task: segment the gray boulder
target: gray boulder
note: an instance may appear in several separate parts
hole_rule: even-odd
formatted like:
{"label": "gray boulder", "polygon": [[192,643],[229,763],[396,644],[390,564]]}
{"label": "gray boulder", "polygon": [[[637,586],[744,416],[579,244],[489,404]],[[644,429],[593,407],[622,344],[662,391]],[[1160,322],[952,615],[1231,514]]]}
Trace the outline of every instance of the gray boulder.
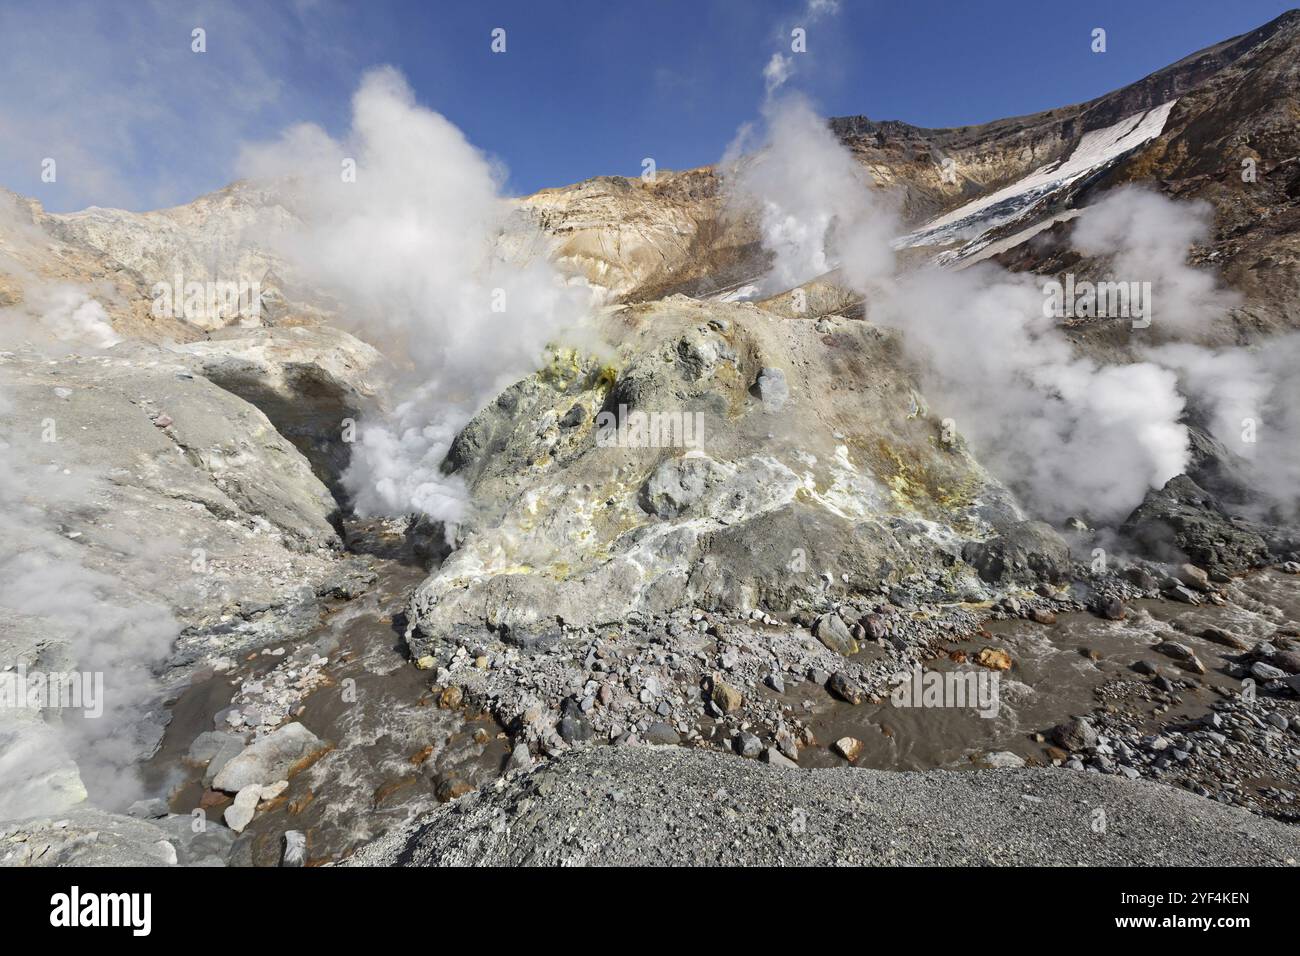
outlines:
{"label": "gray boulder", "polygon": [[306,760],[324,749],[324,743],[300,723],[293,722],[284,725],[248,746],[238,755],[229,761],[214,778],[213,788],[231,793],[238,793],[251,786],[263,786],[287,778]]}
{"label": "gray boulder", "polygon": [[715,462],[706,456],[689,455],[682,457],[667,459],[658,466],[647,480],[641,492],[641,504],[646,511],[665,519],[675,518],[687,510],[704,496],[710,485],[718,481],[720,477],[719,470]]}
{"label": "gray boulder", "polygon": [[987,583],[1002,584],[1040,580],[1058,582],[1066,579],[1070,572],[1070,555],[1068,543],[1048,524],[1040,521],[1023,521],[1006,528],[1000,535],[983,542],[973,542],[963,548],[962,557]]}
{"label": "gray boulder", "polygon": [[789,399],[789,387],[785,374],[781,369],[772,367],[763,367],[760,372],[754,386],[755,393],[762,402],[765,411],[770,413],[781,410],[786,404]]}
{"label": "gray boulder", "polygon": [[835,613],[827,613],[818,618],[813,629],[814,636],[827,648],[843,656],[848,656],[858,651],[858,646],[848,627],[840,616]]}
{"label": "gray boulder", "polygon": [[1053,729],[1051,736],[1056,743],[1063,748],[1070,751],[1078,751],[1090,749],[1096,746],[1098,741],[1098,734],[1087,717],[1075,717]]}
{"label": "gray boulder", "polygon": [[1250,522],[1230,515],[1219,501],[1184,474],[1171,479],[1163,488],[1150,490],[1143,502],[1126,520],[1119,530],[1134,542],[1144,554],[1154,559],[1180,564],[1187,561],[1208,571],[1240,572],[1268,562],[1269,552],[1265,539]]}

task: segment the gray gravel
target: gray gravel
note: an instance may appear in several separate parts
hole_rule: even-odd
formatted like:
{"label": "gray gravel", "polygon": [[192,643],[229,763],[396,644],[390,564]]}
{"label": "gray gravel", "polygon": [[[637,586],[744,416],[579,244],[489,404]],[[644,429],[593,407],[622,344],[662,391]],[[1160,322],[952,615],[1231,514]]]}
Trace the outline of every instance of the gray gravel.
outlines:
{"label": "gray gravel", "polygon": [[713,752],[676,747],[596,747],[568,754],[529,773],[512,774],[493,788],[464,797],[358,850],[348,865],[1234,865],[1294,865],[1300,858],[1300,830],[1158,784],[1057,769],[984,770],[895,773],[846,768],[821,770],[782,769]]}

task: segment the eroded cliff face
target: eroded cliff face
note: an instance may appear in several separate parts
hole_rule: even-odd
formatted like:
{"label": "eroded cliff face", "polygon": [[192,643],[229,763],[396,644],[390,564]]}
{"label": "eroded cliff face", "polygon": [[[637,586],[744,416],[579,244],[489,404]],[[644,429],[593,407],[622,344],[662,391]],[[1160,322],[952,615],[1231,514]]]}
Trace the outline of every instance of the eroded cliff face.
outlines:
{"label": "eroded cliff face", "polygon": [[547,189],[517,201],[520,208],[555,241],[554,258],[561,267],[579,275],[617,301],[648,301],[680,292],[699,297],[710,296],[758,273],[764,261],[754,227],[742,218],[726,214],[720,173],[710,166],[682,172],[659,171],[652,180],[618,177],[600,177],[567,187]]}

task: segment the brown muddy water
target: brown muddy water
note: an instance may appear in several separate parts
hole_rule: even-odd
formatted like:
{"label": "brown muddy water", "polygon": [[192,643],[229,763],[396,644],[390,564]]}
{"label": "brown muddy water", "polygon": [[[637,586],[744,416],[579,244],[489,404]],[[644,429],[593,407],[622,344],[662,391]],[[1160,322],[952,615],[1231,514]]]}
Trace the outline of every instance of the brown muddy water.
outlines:
{"label": "brown muddy water", "polygon": [[[1011,670],[998,673],[997,707],[953,706],[901,706],[891,697],[853,707],[838,703],[819,709],[809,722],[820,744],[800,752],[803,766],[844,766],[847,762],[828,747],[842,736],[856,737],[865,744],[856,766],[894,770],[973,767],[982,754],[1008,750],[1033,763],[1047,761],[1044,744],[1033,739],[1071,716],[1088,714],[1098,706],[1097,691],[1109,682],[1148,680],[1129,669],[1140,658],[1159,665],[1162,673],[1189,677],[1174,662],[1150,649],[1161,639],[1176,639],[1192,648],[1208,668],[1206,675],[1194,675],[1202,686],[1179,694],[1181,702],[1162,717],[1200,717],[1224,692],[1239,693],[1242,682],[1224,672],[1226,662],[1241,652],[1196,637],[1212,625],[1252,641],[1265,639],[1281,627],[1295,627],[1300,619],[1300,578],[1266,570],[1228,585],[1229,605],[1191,606],[1172,602],[1143,600],[1130,604],[1125,621],[1108,621],[1086,613],[1061,614],[1052,626],[1024,620],[989,622],[984,637],[952,644],[954,655],[927,662],[926,672],[994,675],[973,661],[984,647],[1005,650],[1012,660]],[[1148,723],[1155,726],[1155,702],[1139,702]]]}
{"label": "brown muddy water", "polygon": [[[439,709],[430,690],[431,675],[410,665],[401,636],[400,615],[410,592],[426,575],[422,568],[393,561],[376,562],[380,580],[370,592],[329,611],[319,628],[301,643],[338,642],[325,667],[326,682],[307,695],[294,718],[331,746],[310,766],[292,776],[287,794],[256,816],[237,845],[232,864],[277,865],[284,831],[299,830],[307,834],[309,864],[339,859],[361,843],[438,805],[437,784],[456,779],[477,787],[498,776],[509,757],[508,740],[489,717]],[[241,684],[263,677],[284,659],[256,653],[229,672],[194,683],[176,700],[161,748],[144,769],[146,781],[167,794],[171,812],[188,813],[201,806],[211,821],[219,822],[231,799],[202,787],[203,769],[188,766],[183,759],[193,739],[206,730],[223,729],[218,720]]]}
{"label": "brown muddy water", "polygon": [[[1300,622],[1300,578],[1265,571],[1227,585],[1229,605],[1196,607],[1160,601],[1134,602],[1125,621],[1107,621],[1088,614],[1064,614],[1050,627],[1023,620],[990,622],[984,636],[951,645],[951,655],[927,663],[926,669],[943,673],[994,672],[956,659],[963,653],[970,662],[985,646],[1006,651],[1012,660],[1011,670],[998,674],[996,711],[984,718],[975,707],[899,707],[889,698],[852,707],[828,700],[822,690],[796,684],[785,695],[797,710],[805,697],[822,695],[808,721],[820,744],[803,749],[799,762],[806,767],[845,765],[828,745],[842,736],[858,737],[866,746],[856,766],[893,770],[973,767],[972,757],[1007,750],[1033,763],[1045,762],[1044,744],[1033,739],[1069,717],[1094,710],[1103,684],[1146,681],[1129,667],[1144,658],[1173,675],[1175,663],[1149,649],[1161,638],[1175,638],[1192,647],[1208,668],[1201,688],[1183,693],[1177,710],[1194,717],[1209,711],[1217,688],[1234,693],[1241,683],[1223,672],[1225,658],[1239,653],[1193,636],[1211,625],[1254,640]],[[293,776],[286,794],[254,819],[236,845],[233,865],[277,865],[285,830],[307,833],[309,863],[340,860],[359,844],[438,805],[438,785],[454,779],[479,788],[499,776],[509,759],[509,739],[489,717],[437,709],[429,674],[410,666],[401,636],[401,611],[426,572],[417,565],[385,559],[374,562],[380,578],[371,592],[329,610],[319,629],[301,643],[337,642],[323,671],[328,680],[309,694],[294,718],[332,746],[315,763]],[[240,685],[266,675],[285,660],[259,653],[239,662],[234,670],[193,683],[177,700],[161,748],[143,770],[155,790],[169,794],[169,809],[180,814],[202,807],[210,821],[219,821],[231,798],[204,789],[201,769],[188,766],[183,759],[194,737],[216,726]]]}

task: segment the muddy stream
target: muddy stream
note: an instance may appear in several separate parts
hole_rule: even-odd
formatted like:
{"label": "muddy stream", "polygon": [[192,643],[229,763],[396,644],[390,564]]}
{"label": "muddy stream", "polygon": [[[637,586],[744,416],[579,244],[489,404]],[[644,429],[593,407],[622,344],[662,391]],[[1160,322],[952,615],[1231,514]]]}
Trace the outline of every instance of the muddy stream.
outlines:
{"label": "muddy stream", "polygon": [[[1133,601],[1124,620],[1112,622],[1087,613],[1061,614],[1051,626],[1020,619],[988,622],[985,637],[951,644],[951,655],[926,663],[926,671],[993,674],[973,662],[984,647],[1005,650],[1013,661],[1010,670],[998,675],[997,706],[899,706],[890,698],[856,707],[834,706],[809,721],[823,745],[847,735],[862,740],[865,748],[856,765],[883,769],[912,770],[971,767],[982,754],[1009,751],[1032,763],[1045,761],[1045,743],[1033,739],[1071,716],[1089,714],[1098,704],[1097,691],[1109,682],[1147,680],[1130,668],[1139,659],[1158,665],[1162,673],[1194,678],[1202,686],[1179,693],[1181,702],[1162,716],[1194,719],[1204,715],[1221,695],[1240,693],[1241,680],[1225,672],[1225,664],[1242,652],[1197,637],[1206,627],[1217,627],[1253,642],[1300,621],[1300,578],[1266,570],[1233,583],[1230,604],[1194,606],[1161,600]],[[1190,646],[1208,669],[1205,675],[1191,675],[1151,647],[1165,637]],[[846,761],[824,746],[803,751],[799,763],[808,766],[843,766]],[[1156,704],[1144,702],[1153,726]]]}
{"label": "muddy stream", "polygon": [[[277,865],[284,831],[307,832],[310,864],[336,860],[379,833],[437,806],[440,797],[488,783],[502,773],[509,757],[508,736],[487,716],[440,708],[431,689],[431,675],[409,664],[402,639],[402,612],[409,594],[427,573],[416,563],[382,559],[375,562],[379,582],[367,594],[329,609],[319,629],[302,641],[327,659],[292,716],[332,747],[291,779],[288,791],[256,816],[236,845],[232,865]],[[928,707],[899,707],[888,697],[854,707],[824,700],[806,718],[820,743],[802,750],[800,764],[809,767],[846,765],[827,745],[844,735],[858,738],[866,745],[857,766],[894,770],[972,767],[973,757],[1006,750],[1034,763],[1045,762],[1045,743],[1034,738],[1072,715],[1087,714],[1098,705],[1097,691],[1109,682],[1143,680],[1130,667],[1143,658],[1172,673],[1173,663],[1150,649],[1158,634],[1191,645],[1208,668],[1198,687],[1180,695],[1179,711],[1193,718],[1207,712],[1220,692],[1236,692],[1241,682],[1224,672],[1225,658],[1239,653],[1195,636],[1209,625],[1257,640],[1300,620],[1300,579],[1264,571],[1233,583],[1227,606],[1191,606],[1160,601],[1135,601],[1124,621],[1107,621],[1086,613],[1062,614],[1052,626],[1021,620],[989,622],[985,635],[951,645],[949,655],[927,663],[927,670],[993,673],[971,663],[984,646],[1005,650],[1012,668],[998,675],[996,708]],[[162,746],[144,768],[146,783],[167,795],[171,811],[190,814],[198,807],[216,824],[231,799],[204,787],[204,771],[183,759],[192,741],[206,730],[221,729],[236,692],[280,673],[293,679],[295,646],[250,654],[230,670],[196,680],[176,700]]]}
{"label": "muddy stream", "polygon": [[[439,708],[430,687],[431,675],[409,664],[401,634],[401,617],[408,595],[427,574],[420,566],[393,560],[376,561],[377,585],[361,597],[329,609],[319,629],[300,643],[317,648],[328,660],[321,682],[307,694],[292,716],[332,747],[290,779],[289,789],[266,810],[260,810],[238,843],[232,865],[277,865],[281,852],[280,836],[288,829],[308,834],[309,864],[341,858],[361,843],[439,804],[439,790],[458,785],[477,787],[501,774],[509,755],[507,736],[490,717]],[[275,668],[285,666],[285,657],[263,652],[249,655],[235,669],[194,682],[177,700],[160,749],[145,767],[145,782],[169,794],[169,810],[185,814],[202,807],[210,821],[219,822],[232,800],[203,786],[204,771],[184,761],[191,742],[205,730],[226,730],[224,717],[238,689],[268,678]]]}

